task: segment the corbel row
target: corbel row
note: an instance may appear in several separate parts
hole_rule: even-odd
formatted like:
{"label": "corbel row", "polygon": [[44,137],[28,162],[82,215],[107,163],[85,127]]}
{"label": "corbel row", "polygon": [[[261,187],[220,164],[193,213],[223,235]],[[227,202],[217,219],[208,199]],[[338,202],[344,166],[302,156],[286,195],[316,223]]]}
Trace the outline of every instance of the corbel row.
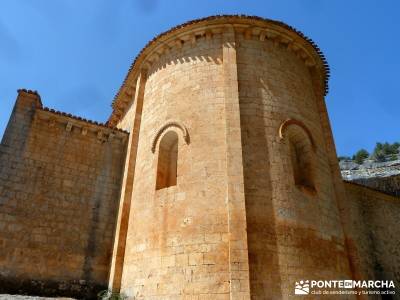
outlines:
{"label": "corbel row", "polygon": [[[105,129],[106,130],[101,129],[97,129],[89,127],[82,126],[70,121],[68,121],[65,126],[66,133],[67,132],[71,132],[73,127],[79,128],[81,135],[86,136],[88,133],[88,131],[93,131],[96,136],[97,140],[102,143],[109,142],[113,141],[117,137],[123,141],[126,139],[125,135],[122,135],[118,136],[115,132]],[[49,121],[50,122],[48,123],[53,122],[55,121]]]}
{"label": "corbel row", "polygon": [[[174,50],[180,50],[184,45],[189,43],[192,47],[196,46],[198,40],[203,37],[208,41],[212,40],[213,35],[223,31],[223,27],[219,26],[202,28],[187,32],[163,42],[150,53],[146,57],[142,63],[141,68],[148,70],[165,55],[167,55]],[[127,83],[119,100],[115,104],[112,118],[110,120],[112,124],[116,123],[126,112],[126,111],[134,97],[136,90],[137,77]]]}
{"label": "corbel row", "polygon": [[120,141],[125,142],[127,137],[127,133],[118,131],[116,131],[111,128],[104,127],[91,124],[84,124],[83,122],[71,120],[63,120],[59,118],[45,114],[48,112],[43,112],[42,111],[43,115],[39,116],[39,114],[35,114],[35,121],[39,119],[47,123],[49,128],[56,128],[57,123],[64,127],[65,131],[69,133],[75,128],[80,131],[81,136],[87,136],[89,132],[92,132],[96,137],[98,141],[102,143],[106,142],[110,142],[117,139],[122,140]]}
{"label": "corbel row", "polygon": [[68,121],[65,126],[65,129],[67,132],[71,132],[73,127],[80,129],[80,131],[81,135],[85,136],[89,133],[87,132],[90,131],[94,132],[96,136],[98,141],[102,143],[106,142],[110,142],[117,138],[117,137],[123,141],[126,139],[125,135],[119,135],[118,137],[118,134],[112,131],[105,129],[97,129],[89,127],[82,126],[70,121]]}
{"label": "corbel row", "polygon": [[[255,38],[262,42],[267,41],[271,41],[275,47],[281,46],[285,47],[288,51],[292,51],[299,59],[303,61],[306,66],[310,68],[317,66],[317,58],[314,54],[312,49],[308,49],[302,38],[288,32],[284,32],[276,28],[266,28],[251,26],[244,24],[234,24],[233,27],[236,33],[242,33],[245,39],[251,39]],[[165,55],[168,55],[171,51],[182,49],[185,44],[189,44],[191,47],[195,47],[199,38],[204,38],[208,41],[212,40],[214,35],[225,32],[227,28],[226,25],[212,25],[193,29],[174,36],[164,41],[159,40],[159,45],[146,55],[141,64],[141,67],[148,70]],[[134,97],[136,89],[136,77],[127,83],[119,100],[115,104],[112,118],[110,119],[111,123],[115,123],[125,114],[128,107]],[[322,55],[318,48],[317,50],[318,54]]]}
{"label": "corbel row", "polygon": [[[236,32],[243,33],[245,39],[251,39],[254,37],[258,38],[262,42],[267,40],[272,41],[275,46],[281,45],[287,48],[288,50],[293,52],[299,59],[303,60],[307,67],[312,67],[317,64],[314,55],[307,49],[299,38],[281,31],[270,28],[250,27],[247,25],[233,25]],[[222,33],[225,29],[224,25],[218,25],[197,29],[192,31],[186,32],[167,41],[162,43],[159,47],[157,47],[148,55],[143,63],[143,66],[148,69],[164,55],[169,53],[174,49],[181,49],[184,44],[188,43],[192,46],[196,45],[198,39],[202,37],[209,41],[216,34]]]}
{"label": "corbel row", "polygon": [[297,37],[293,37],[286,34],[280,31],[269,28],[251,27],[245,28],[237,28],[236,30],[243,33],[244,38],[248,40],[254,38],[254,37],[263,42],[268,40],[272,42],[274,46],[283,46],[288,50],[293,52],[298,58],[304,62],[307,67],[312,67],[316,65],[316,61],[314,57],[309,51],[301,42]]}
{"label": "corbel row", "polygon": [[200,38],[204,38],[208,41],[210,41],[214,35],[222,32],[224,28],[221,26],[216,25],[214,26],[210,26],[199,28],[194,29],[173,37],[166,41],[159,43],[161,44],[157,47],[148,55],[143,63],[143,68],[150,69],[152,65],[158,61],[161,57],[168,54],[175,49],[176,50],[181,50],[186,43],[192,47],[196,46],[197,42]]}
{"label": "corbel row", "polygon": [[125,88],[123,93],[120,98],[120,101],[117,101],[114,107],[114,111],[113,113],[116,117],[118,119],[122,117],[125,113],[130,104],[134,98],[136,91],[136,81],[135,79],[133,84],[128,84]]}

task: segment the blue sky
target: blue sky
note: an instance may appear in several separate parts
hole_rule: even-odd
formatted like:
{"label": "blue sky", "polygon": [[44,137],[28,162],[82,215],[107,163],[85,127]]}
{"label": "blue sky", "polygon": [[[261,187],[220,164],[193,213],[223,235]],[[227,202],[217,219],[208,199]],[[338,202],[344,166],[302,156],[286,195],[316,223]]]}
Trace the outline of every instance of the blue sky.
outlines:
{"label": "blue sky", "polygon": [[190,0],[169,1],[165,0],[84,0],[0,0],[0,136],[2,135],[12,109],[18,88],[38,89],[45,106],[104,122],[111,112],[110,104],[121,84],[133,59],[144,45],[157,34],[187,20],[215,14],[249,14],[283,21],[297,28],[313,39],[320,47],[326,56],[331,69],[330,91],[326,99],[339,155],[348,155],[360,148],[371,150],[377,141],[399,142],[399,116],[400,106],[398,94],[400,62],[399,15],[400,1],[354,0],[279,0],[271,1],[233,0],[229,1],[215,0],[194,1]]}

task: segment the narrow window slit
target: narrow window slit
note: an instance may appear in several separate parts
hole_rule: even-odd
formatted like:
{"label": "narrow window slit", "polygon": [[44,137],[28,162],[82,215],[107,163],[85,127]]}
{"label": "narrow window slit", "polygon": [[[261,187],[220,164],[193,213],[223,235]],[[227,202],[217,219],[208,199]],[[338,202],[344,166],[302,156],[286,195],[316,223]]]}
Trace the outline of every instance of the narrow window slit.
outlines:
{"label": "narrow window slit", "polygon": [[178,137],[177,133],[173,131],[168,131],[162,138],[160,142],[159,147],[158,160],[157,169],[156,190],[158,190],[169,187],[177,185],[177,170],[178,148]]}
{"label": "narrow window slit", "polygon": [[310,190],[315,190],[314,182],[312,166],[312,159],[310,151],[307,146],[308,145],[303,145],[299,142],[290,141],[290,153],[292,166],[293,174],[295,185],[300,187],[304,187]]}

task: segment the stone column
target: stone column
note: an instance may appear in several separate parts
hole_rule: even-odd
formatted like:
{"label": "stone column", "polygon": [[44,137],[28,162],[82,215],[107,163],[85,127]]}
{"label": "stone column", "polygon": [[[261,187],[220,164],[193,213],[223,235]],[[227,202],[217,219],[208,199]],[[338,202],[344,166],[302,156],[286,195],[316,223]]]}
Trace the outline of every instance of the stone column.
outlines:
{"label": "stone column", "polygon": [[249,274],[246,221],[243,167],[240,116],[237,67],[235,34],[233,26],[228,26],[223,34],[223,67],[226,123],[227,187],[227,193],[226,197],[228,212],[229,240],[229,261],[230,283],[230,299],[250,299]]}
{"label": "stone column", "polygon": [[133,104],[134,118],[131,128],[127,150],[122,186],[120,196],[120,202],[114,240],[114,246],[109,277],[109,288],[114,291],[119,291],[121,286],[126,240],[128,228],[129,218],[132,196],[137,150],[140,128],[143,103],[144,93],[144,88],[147,76],[146,72],[143,68],[137,79],[136,87]]}

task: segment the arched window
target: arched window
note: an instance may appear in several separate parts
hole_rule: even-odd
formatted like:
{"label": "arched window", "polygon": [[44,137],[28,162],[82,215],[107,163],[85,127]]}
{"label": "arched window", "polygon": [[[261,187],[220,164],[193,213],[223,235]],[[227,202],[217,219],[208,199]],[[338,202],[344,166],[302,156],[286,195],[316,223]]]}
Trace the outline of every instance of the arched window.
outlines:
{"label": "arched window", "polygon": [[316,191],[315,187],[314,160],[315,144],[312,135],[306,126],[301,121],[290,119],[282,123],[279,130],[280,137],[288,141],[289,149],[290,162],[292,169],[293,178],[295,185],[303,190],[314,192]]}
{"label": "arched window", "polygon": [[178,147],[178,136],[176,132],[172,131],[168,131],[162,138],[159,144],[158,162],[157,167],[156,190],[157,190],[176,185],[177,183],[177,169]]}
{"label": "arched window", "polygon": [[292,167],[293,174],[295,185],[300,187],[304,187],[310,190],[315,190],[312,163],[311,149],[310,145],[307,145],[308,140],[297,140],[289,137],[290,149],[290,155]]}

